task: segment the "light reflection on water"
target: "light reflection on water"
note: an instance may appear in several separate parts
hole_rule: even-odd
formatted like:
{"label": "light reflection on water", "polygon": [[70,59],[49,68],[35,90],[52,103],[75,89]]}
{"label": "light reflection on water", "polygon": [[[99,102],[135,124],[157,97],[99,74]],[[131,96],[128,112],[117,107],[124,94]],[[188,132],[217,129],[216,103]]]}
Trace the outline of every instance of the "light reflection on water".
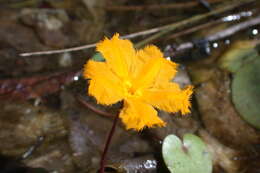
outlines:
{"label": "light reflection on water", "polygon": [[257,35],[258,33],[258,29],[253,29],[252,31],[252,35]]}
{"label": "light reflection on water", "polygon": [[157,164],[156,160],[146,160],[146,162],[142,165],[147,169],[155,169],[157,165]]}
{"label": "light reflection on water", "polygon": [[222,18],[222,21],[227,22],[238,20],[239,20],[243,17],[249,17],[253,15],[253,12],[251,11],[243,11],[245,12],[241,12],[237,14],[229,15],[225,17]]}

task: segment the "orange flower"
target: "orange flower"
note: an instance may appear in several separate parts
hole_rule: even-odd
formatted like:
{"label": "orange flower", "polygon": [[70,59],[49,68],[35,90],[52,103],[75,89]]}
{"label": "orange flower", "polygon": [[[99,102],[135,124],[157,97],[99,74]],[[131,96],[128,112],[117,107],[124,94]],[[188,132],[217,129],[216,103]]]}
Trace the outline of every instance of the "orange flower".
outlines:
{"label": "orange flower", "polygon": [[88,88],[89,95],[94,96],[99,104],[110,105],[123,100],[124,102],[124,106],[119,115],[127,129],[141,130],[146,127],[160,126],[164,126],[165,122],[160,119],[157,115],[157,111],[153,107],[169,112],[176,112],[180,111],[183,114],[189,113],[190,103],[189,99],[192,93],[192,86],[188,86],[187,88],[182,90],[176,83],[170,82],[176,73],[177,64],[165,59],[159,49],[155,46],[151,45],[139,50],[135,50],[132,43],[128,40],[123,40],[119,38],[119,34],[115,34],[110,40],[106,38],[104,40],[97,44],[97,50],[102,54],[105,59],[105,62],[98,62],[90,59],[84,67],[84,77],[90,79],[89,90]]}

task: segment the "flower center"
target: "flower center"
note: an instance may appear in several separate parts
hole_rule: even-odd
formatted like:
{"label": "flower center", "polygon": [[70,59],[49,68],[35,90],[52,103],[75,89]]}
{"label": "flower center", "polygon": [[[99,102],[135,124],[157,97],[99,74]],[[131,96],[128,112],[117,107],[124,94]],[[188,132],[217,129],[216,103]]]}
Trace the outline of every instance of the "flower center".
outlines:
{"label": "flower center", "polygon": [[136,98],[142,96],[142,91],[139,89],[135,89],[133,86],[131,81],[127,80],[124,82],[124,90],[126,97],[134,97]]}

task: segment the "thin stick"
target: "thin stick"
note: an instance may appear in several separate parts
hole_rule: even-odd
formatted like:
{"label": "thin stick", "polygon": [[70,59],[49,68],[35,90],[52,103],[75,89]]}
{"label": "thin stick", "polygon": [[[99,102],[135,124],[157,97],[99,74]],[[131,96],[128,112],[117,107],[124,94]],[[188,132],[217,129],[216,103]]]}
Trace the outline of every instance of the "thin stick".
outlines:
{"label": "thin stick", "polygon": [[100,173],[104,173],[104,168],[106,159],[106,155],[111,141],[113,135],[116,127],[117,121],[119,117],[119,113],[115,116],[112,127],[109,133],[108,137],[106,141],[105,147],[103,152],[102,155],[100,162]]}
{"label": "thin stick", "polygon": [[252,26],[260,24],[260,16],[258,16],[254,18],[244,22],[238,24],[230,27],[220,32],[217,32],[217,33],[207,37],[208,42],[209,41],[213,41],[224,38],[228,36],[232,35],[237,32]]}
{"label": "thin stick", "polygon": [[[179,9],[183,10],[185,8],[189,8],[194,7],[199,5],[201,3],[194,1],[190,2],[182,3],[176,3],[162,4],[146,5],[140,6],[142,5],[137,6],[131,5],[133,6],[116,5],[118,6],[108,6],[104,8],[109,11],[135,11],[152,10],[157,10],[174,9]],[[207,2],[212,3],[222,2],[224,0],[210,0]]]}
{"label": "thin stick", "polygon": [[[198,25],[191,28],[189,28],[185,30],[181,31],[177,33],[175,33],[167,37],[166,40],[173,39],[174,39],[181,36],[192,33],[196,31],[200,30],[204,28],[224,22],[232,22],[232,20],[230,21],[226,21],[225,18],[229,17],[227,16],[228,17],[223,17],[219,19],[213,20],[215,21],[209,21],[209,22]],[[230,14],[231,16],[246,17],[252,17],[253,13],[257,14],[258,11],[256,10],[250,10],[251,14],[241,15],[241,14],[245,12],[233,13],[235,14]],[[243,19],[241,18],[239,19],[237,20],[239,20]]]}
{"label": "thin stick", "polygon": [[[57,50],[43,51],[31,52],[18,54],[22,57],[33,56],[46,55],[62,53],[71,52],[87,49],[96,47],[96,43],[93,44],[90,44],[77,47],[70,48]],[[158,32],[164,29],[164,27],[167,26],[167,25],[159,27],[157,27],[146,30],[134,33],[123,36],[120,37],[123,39],[129,39],[141,36],[143,36],[155,33],[156,32]]]}
{"label": "thin stick", "polygon": [[[64,49],[55,50],[45,51],[41,51],[33,52],[23,53],[19,54],[19,56],[24,57],[31,56],[44,55],[57,54],[61,53],[72,52],[86,49],[93,48],[96,46],[96,43],[92,43],[94,44],[89,44],[77,47],[75,47]],[[150,34],[157,32],[161,30],[161,27],[157,27],[155,28],[154,28],[138,32],[130,34],[123,36],[121,36],[121,38],[126,39],[134,38],[140,36],[142,36]]]}
{"label": "thin stick", "polygon": [[224,12],[238,7],[247,3],[253,2],[255,0],[241,0],[240,2],[222,7],[218,8],[218,9],[208,13],[195,16],[185,20],[162,27],[160,32],[153,35],[143,40],[136,44],[136,47],[139,48],[152,41],[174,30],[194,23],[199,21],[200,20],[205,19],[208,17],[219,14]]}
{"label": "thin stick", "polygon": [[87,45],[76,47],[65,49],[56,50],[46,51],[40,51],[36,52],[24,53],[19,54],[19,56],[25,57],[28,56],[44,55],[48,55],[53,54],[63,53],[77,51],[85,49],[92,48],[96,46],[96,44],[89,44]]}
{"label": "thin stick", "polygon": [[221,23],[223,21],[220,19],[218,20],[217,20],[206,23],[200,24],[202,25],[195,26],[186,30],[173,34],[166,38],[166,40],[174,39],[181,36],[192,33],[196,31],[200,30],[204,28],[208,28],[207,27]]}
{"label": "thin stick", "polygon": [[[240,31],[253,26],[258,25],[260,24],[260,16],[254,18],[238,24],[232,26],[223,30],[206,37],[202,40],[206,40],[211,42],[214,41],[219,40],[232,35]],[[186,42],[179,45],[179,46],[175,48],[175,53],[178,52],[183,51],[188,49],[192,49],[194,47],[194,43],[190,42]]]}

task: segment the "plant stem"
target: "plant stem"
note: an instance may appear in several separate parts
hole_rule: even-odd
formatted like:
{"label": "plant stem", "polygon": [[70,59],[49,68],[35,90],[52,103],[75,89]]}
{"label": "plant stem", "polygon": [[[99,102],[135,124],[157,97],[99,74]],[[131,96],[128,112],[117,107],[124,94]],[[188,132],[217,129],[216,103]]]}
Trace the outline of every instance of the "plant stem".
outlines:
{"label": "plant stem", "polygon": [[100,171],[98,172],[103,173],[104,173],[104,169],[106,156],[110,143],[116,127],[117,121],[119,117],[119,113],[115,116],[112,127],[109,133],[108,137],[106,141],[105,148],[104,148],[100,162]]}
{"label": "plant stem", "polygon": [[78,95],[76,96],[78,97],[76,97],[79,102],[84,106],[96,113],[102,115],[106,117],[113,118],[114,116],[114,114],[104,111],[101,110],[92,105],[85,100],[82,96]]}

